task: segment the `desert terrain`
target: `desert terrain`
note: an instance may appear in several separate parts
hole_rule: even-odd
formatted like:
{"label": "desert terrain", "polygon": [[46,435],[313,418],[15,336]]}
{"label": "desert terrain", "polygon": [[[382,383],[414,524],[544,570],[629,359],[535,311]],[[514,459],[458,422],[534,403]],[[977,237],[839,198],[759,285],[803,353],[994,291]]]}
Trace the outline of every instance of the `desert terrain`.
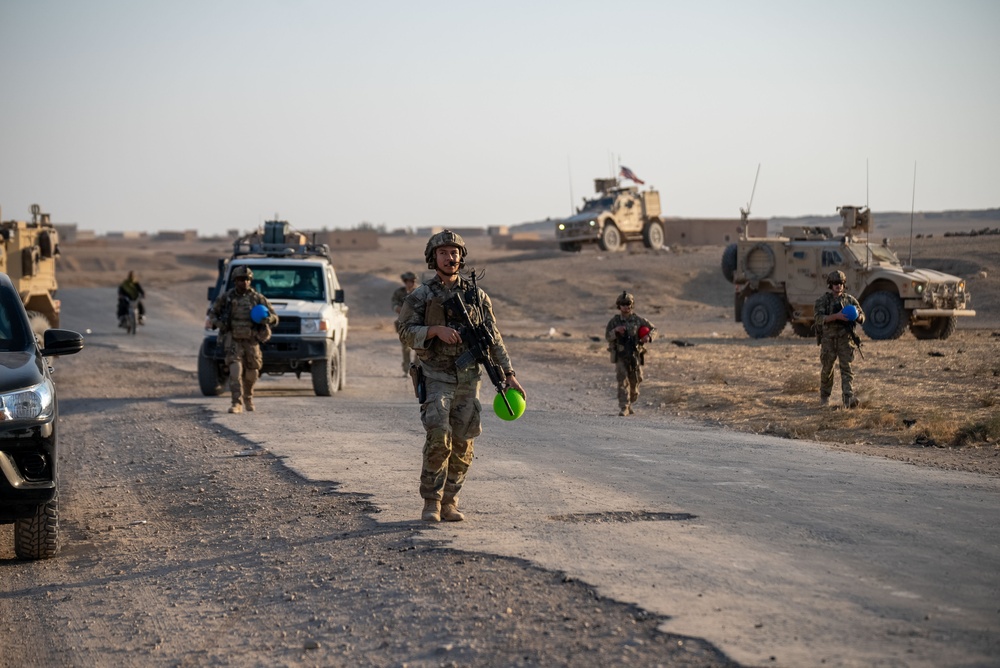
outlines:
{"label": "desert terrain", "polygon": [[[660,334],[647,356],[639,410],[744,431],[826,442],[837,448],[940,468],[1000,475],[1000,237],[923,237],[912,241],[913,264],[965,277],[977,316],[959,319],[957,333],[945,341],[918,341],[908,332],[896,341],[863,341],[865,358],[855,361],[856,387],[863,404],[859,410],[821,409],[818,403],[819,364],[816,340],[797,337],[788,327],[777,339],[751,340],[732,316],[732,289],[720,272],[721,247],[677,247],[652,252],[635,243],[622,253],[604,253],[592,248],[580,253],[563,253],[555,249],[511,250],[494,248],[486,236],[468,238],[469,266],[485,273],[480,283],[490,294],[506,341],[517,367],[533,366],[562,391],[531,395],[536,405],[557,408],[575,401],[616,416],[613,372],[603,338],[604,325],[614,313],[614,297],[624,289],[636,295],[636,311],[656,324]],[[146,290],[190,295],[193,310],[205,309],[204,290],[214,282],[216,261],[231,249],[225,240],[181,244],[111,240],[63,247],[58,270],[62,287],[114,287],[128,269],[137,269]],[[337,251],[334,256],[350,309],[352,338],[393,336],[389,297],[403,271],[422,272],[424,238],[384,235],[375,251]],[[908,238],[892,244],[903,257],[910,251]]]}

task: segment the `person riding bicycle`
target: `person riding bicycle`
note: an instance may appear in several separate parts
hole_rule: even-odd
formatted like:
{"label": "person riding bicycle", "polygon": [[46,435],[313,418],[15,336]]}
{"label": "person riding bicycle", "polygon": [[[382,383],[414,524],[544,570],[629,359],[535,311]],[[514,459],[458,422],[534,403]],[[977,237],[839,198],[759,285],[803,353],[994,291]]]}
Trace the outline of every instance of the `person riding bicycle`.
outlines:
{"label": "person riding bicycle", "polygon": [[144,320],[145,310],[143,300],[145,296],[144,290],[138,281],[134,271],[129,271],[127,277],[118,287],[118,291],[117,316],[119,320],[119,327],[127,327],[127,315],[130,300],[137,302],[138,312],[138,325],[145,325]]}

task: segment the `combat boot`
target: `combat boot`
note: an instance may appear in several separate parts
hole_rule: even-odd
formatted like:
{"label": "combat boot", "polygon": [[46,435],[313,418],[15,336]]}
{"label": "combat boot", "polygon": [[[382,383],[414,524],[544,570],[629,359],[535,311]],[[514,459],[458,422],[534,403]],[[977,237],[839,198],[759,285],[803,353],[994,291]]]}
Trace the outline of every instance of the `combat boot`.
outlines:
{"label": "combat boot", "polygon": [[825,396],[821,395],[820,404],[822,406],[828,406],[830,402],[830,400],[829,396]]}
{"label": "combat boot", "polygon": [[243,412],[243,405],[240,403],[234,403],[228,410],[229,413],[238,414]]}
{"label": "combat boot", "polygon": [[843,403],[844,407],[849,409],[859,407],[860,403],[856,396],[848,395],[844,397]]}
{"label": "combat boot", "polygon": [[628,405],[626,405],[620,408],[619,416],[626,416],[629,414],[630,408]]}
{"label": "combat boot", "polygon": [[442,501],[440,515],[441,519],[445,521],[454,522],[463,521],[465,518],[464,514],[457,509],[457,500],[453,498],[451,499],[446,498]]}
{"label": "combat boot", "polygon": [[441,522],[441,502],[436,499],[425,499],[425,502],[421,517],[421,521],[432,522]]}
{"label": "combat boot", "polygon": [[245,410],[249,412],[254,412],[255,408],[252,398],[248,397],[244,399]]}

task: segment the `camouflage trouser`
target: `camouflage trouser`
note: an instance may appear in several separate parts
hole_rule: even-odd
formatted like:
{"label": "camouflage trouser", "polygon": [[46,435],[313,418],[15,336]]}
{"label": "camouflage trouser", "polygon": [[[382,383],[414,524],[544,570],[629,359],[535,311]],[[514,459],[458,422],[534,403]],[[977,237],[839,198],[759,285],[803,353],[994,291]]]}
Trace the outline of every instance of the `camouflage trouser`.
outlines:
{"label": "camouflage trouser", "polygon": [[481,434],[481,405],[478,397],[480,384],[478,380],[472,383],[452,383],[426,378],[426,402],[421,405],[421,419],[426,431],[419,491],[422,499],[457,499],[472,461],[474,438]]}
{"label": "camouflage trouser", "polygon": [[841,383],[843,398],[845,402],[853,396],[853,380],[854,376],[851,365],[854,359],[854,349],[849,338],[845,336],[836,336],[822,338],[820,358],[822,366],[821,371],[820,387],[821,399],[828,399],[832,393],[834,377],[834,362],[839,360]]}
{"label": "camouflage trouser", "polygon": [[639,386],[643,379],[642,371],[642,367],[637,364],[632,369],[623,361],[619,359],[616,363],[617,397],[618,395],[619,408],[623,409],[636,402],[639,395]]}
{"label": "camouflage trouser", "polygon": [[254,385],[259,375],[259,370],[262,365],[262,356],[259,345],[254,341],[242,339],[237,341],[228,335],[224,341],[226,353],[225,361],[230,371],[229,383],[232,395],[233,404],[242,404],[244,399],[252,399]]}

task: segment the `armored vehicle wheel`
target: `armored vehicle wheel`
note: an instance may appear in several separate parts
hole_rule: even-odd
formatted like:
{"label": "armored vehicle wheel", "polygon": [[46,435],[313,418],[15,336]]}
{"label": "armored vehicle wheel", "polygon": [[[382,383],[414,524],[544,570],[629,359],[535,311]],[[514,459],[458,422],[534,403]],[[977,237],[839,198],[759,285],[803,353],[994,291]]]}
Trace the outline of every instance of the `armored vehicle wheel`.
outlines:
{"label": "armored vehicle wheel", "polygon": [[868,337],[874,340],[890,340],[899,338],[907,327],[908,319],[902,301],[896,294],[886,291],[878,291],[868,296],[862,305],[865,316],[865,321],[862,326],[864,331]]}
{"label": "armored vehicle wheel", "polygon": [[338,348],[329,358],[322,360],[311,362],[311,374],[314,391],[317,396],[332,396],[339,388],[341,384],[341,373],[340,368],[341,364],[340,351]]}
{"label": "armored vehicle wheel", "polygon": [[206,348],[208,343],[203,341],[198,357],[198,378],[200,390],[204,396],[218,396],[222,394],[223,390],[223,380],[219,375],[217,363],[208,357]]}
{"label": "armored vehicle wheel", "polygon": [[53,499],[46,503],[38,506],[32,516],[15,520],[14,532],[14,548],[16,557],[23,560],[34,560],[47,559],[55,556],[58,549],[58,491]]}
{"label": "armored vehicle wheel", "polygon": [[787,314],[782,296],[772,293],[756,293],[749,296],[744,303],[742,313],[742,322],[745,330],[751,338],[766,338],[778,336],[787,324]]}
{"label": "armored vehicle wheel", "polygon": [[919,326],[911,325],[910,329],[916,339],[925,340],[935,339],[942,340],[949,338],[954,332],[957,326],[957,317],[940,317],[938,318],[933,318],[928,326]]}
{"label": "armored vehicle wheel", "polygon": [[609,223],[604,226],[599,242],[599,246],[602,250],[610,252],[615,252],[623,249],[621,234],[615,225]]}
{"label": "armored vehicle wheel", "polygon": [[814,325],[810,323],[791,322],[793,332],[800,337],[807,338],[814,335]]}
{"label": "armored vehicle wheel", "polygon": [[725,249],[722,256],[721,267],[723,275],[729,283],[733,282],[734,276],[737,266],[737,260],[738,244],[734,242],[728,245]]}
{"label": "armored vehicle wheel", "polygon": [[664,232],[662,224],[657,221],[651,221],[643,231],[643,241],[646,248],[654,249],[659,249],[663,247],[664,243]]}
{"label": "armored vehicle wheel", "polygon": [[560,242],[559,246],[561,251],[570,252],[580,252],[582,249],[582,244],[579,242]]}

